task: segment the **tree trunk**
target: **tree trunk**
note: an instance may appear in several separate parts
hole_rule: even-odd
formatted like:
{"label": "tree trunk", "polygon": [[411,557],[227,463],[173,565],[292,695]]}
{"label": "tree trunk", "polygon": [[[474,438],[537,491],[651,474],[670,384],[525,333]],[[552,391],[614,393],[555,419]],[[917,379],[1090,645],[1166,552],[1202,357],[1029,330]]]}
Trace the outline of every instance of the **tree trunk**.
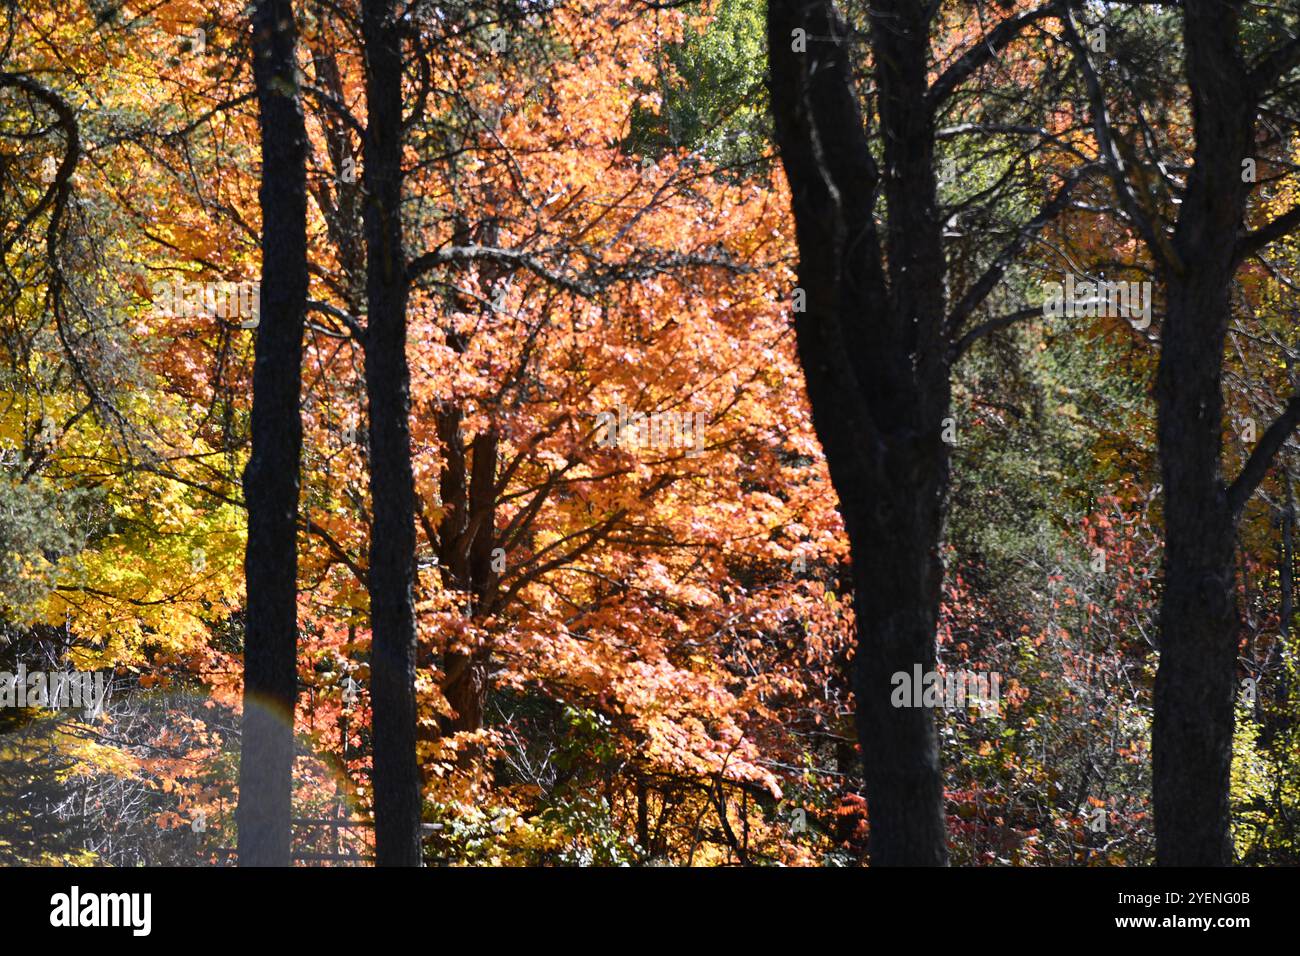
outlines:
{"label": "tree trunk", "polygon": [[364,145],[365,214],[368,321],[365,368],[370,424],[372,529],[370,547],[369,582],[372,635],[371,688],[373,723],[373,776],[377,865],[420,866],[421,783],[416,751],[415,652],[415,499],[410,450],[409,411],[409,371],[406,358],[406,308],[408,288],[401,219],[402,161],[401,39],[391,0],[362,0],[362,28],[365,50],[368,119]]}
{"label": "tree trunk", "polygon": [[[1283,704],[1288,698],[1288,677],[1285,665],[1288,655],[1292,619],[1294,614],[1294,539],[1296,522],[1291,475],[1284,465],[1283,480],[1286,505],[1281,522],[1281,551],[1279,565],[1279,581],[1281,593],[1280,622],[1278,639],[1274,642],[1267,672],[1276,674],[1274,688],[1274,703]],[[1257,702],[1263,698],[1257,696]]]}
{"label": "tree trunk", "polygon": [[1153,781],[1157,862],[1164,865],[1227,865],[1232,859],[1228,804],[1238,623],[1234,589],[1233,545],[1236,531],[1219,471],[1221,404],[1219,377],[1222,333],[1182,331],[1183,326],[1208,312],[1194,297],[1213,290],[1171,288],[1159,377],[1158,408],[1161,464],[1165,491],[1165,574],[1161,607],[1160,656],[1155,685],[1153,733]]}
{"label": "tree trunk", "polygon": [[[935,633],[942,575],[939,547],[948,474],[948,450],[941,438],[949,401],[941,224],[935,211],[932,120],[925,106],[928,29],[920,4],[884,3],[875,11],[873,32],[888,177],[882,186],[889,202],[888,257],[883,255],[874,216],[880,183],[853,88],[845,28],[830,2],[770,0],[768,14],[770,81],[776,136],[790,184],[800,258],[798,277],[807,307],[793,317],[813,417],[849,534],[853,567],[857,644],[852,675],[870,821],[869,854],[873,865],[945,865],[947,860],[942,777],[933,713],[927,708],[891,706],[892,675],[935,669]],[[806,53],[793,49],[796,29],[805,31]]]}
{"label": "tree trunk", "polygon": [[297,90],[295,57],[296,29],[290,0],[259,0],[253,15],[254,74],[259,106],[263,170],[260,195],[263,223],[259,325],[256,335],[251,424],[252,451],[243,478],[249,520],[245,562],[247,589],[244,660],[245,677],[237,818],[239,865],[290,865],[297,629],[296,540],[302,429],[299,409],[302,345],[307,293],[305,127]]}
{"label": "tree trunk", "polygon": [[1233,554],[1237,520],[1222,473],[1220,457],[1223,425],[1222,356],[1231,315],[1230,292],[1236,264],[1234,243],[1242,224],[1249,187],[1242,180],[1242,159],[1252,152],[1254,108],[1246,69],[1239,50],[1238,12],[1228,3],[1189,0],[1185,8],[1186,69],[1191,92],[1196,141],[1194,161],[1172,242],[1180,265],[1166,277],[1167,305],[1157,383],[1158,440],[1165,499],[1165,568],[1153,728],[1153,789],[1158,863],[1164,865],[1226,865],[1232,862],[1229,799],[1238,631]]}
{"label": "tree trunk", "polygon": [[[462,499],[465,515],[460,536],[445,539],[450,546],[446,560],[456,586],[471,594],[471,614],[476,617],[489,615],[498,575],[492,569],[491,553],[494,546],[496,501],[495,495],[498,437],[494,430],[488,429],[473,440],[469,481]],[[471,653],[448,652],[444,664],[445,676],[443,692],[455,712],[455,718],[443,719],[443,733],[480,730],[483,725],[490,679],[489,659],[486,649],[476,649]],[[464,468],[463,452],[459,458],[459,465]]]}

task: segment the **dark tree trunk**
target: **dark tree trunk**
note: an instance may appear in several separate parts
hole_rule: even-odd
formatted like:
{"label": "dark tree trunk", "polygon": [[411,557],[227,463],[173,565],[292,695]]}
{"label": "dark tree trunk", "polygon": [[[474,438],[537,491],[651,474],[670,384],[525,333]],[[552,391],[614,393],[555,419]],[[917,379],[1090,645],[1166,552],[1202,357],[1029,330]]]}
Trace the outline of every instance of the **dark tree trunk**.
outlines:
{"label": "dark tree trunk", "polygon": [[245,563],[247,590],[244,659],[245,679],[237,818],[239,865],[290,865],[297,633],[296,540],[302,434],[299,399],[305,305],[308,290],[306,228],[305,127],[297,90],[295,54],[296,30],[290,0],[259,0],[253,15],[254,74],[259,106],[263,170],[260,197],[263,219],[260,318],[256,336],[251,425],[252,452],[242,480],[249,515]]}
{"label": "dark tree trunk", "polygon": [[[1294,540],[1296,520],[1290,471],[1284,471],[1282,479],[1284,484],[1285,508],[1281,520],[1281,553],[1279,557],[1279,579],[1281,594],[1279,637],[1274,643],[1265,672],[1275,674],[1274,701],[1280,705],[1288,699],[1288,686],[1287,673],[1284,663],[1288,658],[1291,625],[1294,614]],[[1262,700],[1262,694],[1256,701]]]}
{"label": "dark tree trunk", "polygon": [[[844,27],[830,2],[770,0],[768,15],[771,94],[777,140],[790,184],[800,258],[798,284],[806,295],[806,310],[793,316],[813,415],[850,538],[858,639],[852,674],[870,820],[869,854],[873,865],[946,865],[942,777],[934,720],[930,709],[891,706],[892,675],[935,668],[935,633],[942,575],[939,547],[948,474],[948,450],[941,437],[949,399],[941,223],[935,209],[932,120],[925,104],[928,31],[921,4],[880,3],[872,14],[887,174],[883,184],[872,158],[851,77]],[[880,189],[888,199],[888,281],[874,216]],[[791,49],[794,29],[806,30],[806,53]]]}
{"label": "dark tree trunk", "polygon": [[368,315],[365,368],[370,424],[372,522],[369,573],[372,644],[373,775],[377,864],[383,866],[420,866],[421,783],[416,750],[415,652],[415,499],[410,450],[409,411],[409,372],[405,353],[408,286],[401,219],[402,158],[401,39],[391,0],[362,0],[362,26],[365,51],[368,120],[364,144],[365,224]]}
{"label": "dark tree trunk", "polygon": [[1231,862],[1228,801],[1238,623],[1234,589],[1233,549],[1235,526],[1219,471],[1221,405],[1219,378],[1222,336],[1204,328],[1179,329],[1207,316],[1208,309],[1190,297],[1212,290],[1171,288],[1158,387],[1159,442],[1165,494],[1165,574],[1161,607],[1160,656],[1155,685],[1153,733],[1153,788],[1158,863],[1169,865],[1225,865]]}
{"label": "dark tree trunk", "polygon": [[[455,499],[444,497],[444,504],[451,509],[464,509],[455,518],[458,534],[444,534],[444,568],[449,572],[452,585],[471,595],[471,614],[476,617],[490,613],[498,576],[492,569],[491,553],[494,546],[495,522],[495,491],[498,439],[496,432],[490,429],[475,437],[471,447],[472,457],[468,483],[464,482],[463,471],[467,464],[463,449],[449,457],[448,464],[462,469],[462,478],[451,485],[460,487],[461,493]],[[486,649],[476,649],[469,653],[450,652],[446,655],[443,692],[455,712],[453,719],[442,718],[443,732],[476,731],[483,726],[489,680],[489,661]],[[458,411],[453,417],[458,427],[461,416]]]}
{"label": "dark tree trunk", "polygon": [[1242,160],[1252,151],[1254,110],[1247,72],[1239,50],[1238,13],[1232,4],[1191,0],[1185,6],[1186,69],[1191,90],[1196,142],[1194,162],[1172,242],[1181,267],[1167,270],[1167,306],[1157,384],[1158,439],[1165,498],[1165,567],[1153,730],[1153,778],[1157,863],[1167,865],[1226,865],[1232,862],[1229,809],[1229,776],[1233,736],[1238,630],[1233,553],[1238,517],[1221,470],[1223,348],[1231,316],[1230,291],[1236,264],[1235,240],[1241,228],[1249,186],[1242,181]]}
{"label": "dark tree trunk", "polygon": [[1247,62],[1241,32],[1242,4],[1217,0],[1183,0],[1183,38],[1195,144],[1190,171],[1179,203],[1172,238],[1141,177],[1131,174],[1115,145],[1100,81],[1070,16],[1062,21],[1084,73],[1100,149],[1127,220],[1142,237],[1158,269],[1167,298],[1156,387],[1158,445],[1164,493],[1165,552],[1160,617],[1160,657],[1155,685],[1152,739],[1156,858],[1161,865],[1229,865],[1233,860],[1229,793],[1240,624],[1233,554],[1241,513],[1300,418],[1300,394],[1293,394],[1282,413],[1264,430],[1235,481],[1225,481],[1221,458],[1223,428],[1223,352],[1230,323],[1233,280],[1240,261],[1300,227],[1300,204],[1253,231],[1244,228],[1251,188],[1243,165],[1256,151],[1256,120],[1260,105],[1300,62],[1300,41],[1292,39]]}

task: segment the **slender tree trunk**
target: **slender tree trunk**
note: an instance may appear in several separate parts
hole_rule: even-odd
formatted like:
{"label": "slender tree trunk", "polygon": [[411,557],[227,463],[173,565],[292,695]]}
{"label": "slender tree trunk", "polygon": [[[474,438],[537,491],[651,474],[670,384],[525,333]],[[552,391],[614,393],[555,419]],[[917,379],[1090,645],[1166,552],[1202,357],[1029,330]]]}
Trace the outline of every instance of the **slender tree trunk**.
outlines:
{"label": "slender tree trunk", "polygon": [[[489,429],[476,436],[471,446],[472,460],[469,464],[469,481],[465,481],[466,456],[456,440],[457,453],[449,457],[448,464],[462,469],[461,479],[450,484],[461,491],[455,498],[444,497],[444,504],[449,507],[449,516],[456,519],[457,535],[444,534],[444,567],[450,570],[453,584],[471,595],[471,615],[477,617],[491,613],[498,575],[493,571],[491,554],[495,543],[495,495],[498,437],[494,430]],[[443,692],[455,712],[455,717],[441,719],[444,734],[479,730],[483,725],[489,682],[489,661],[486,649],[476,649],[469,653],[448,652],[444,664],[445,676]],[[458,411],[453,419],[458,429],[461,417]]]}
{"label": "slender tree trunk", "polygon": [[421,783],[416,748],[415,653],[415,499],[410,450],[409,411],[409,371],[406,358],[406,310],[408,287],[401,219],[402,161],[401,38],[392,0],[362,0],[362,27],[365,50],[368,120],[364,146],[365,213],[368,319],[365,368],[370,420],[372,523],[369,574],[372,646],[373,775],[377,864],[383,866],[420,866]]}
{"label": "slender tree trunk", "polygon": [[[798,279],[807,307],[793,316],[813,417],[849,534],[853,566],[857,645],[852,674],[870,820],[869,854],[873,865],[946,865],[942,775],[933,715],[927,707],[892,707],[893,674],[933,670],[942,567],[939,550],[949,460],[942,435],[949,399],[941,225],[935,210],[932,120],[924,105],[929,28],[920,4],[884,2],[872,14],[888,177],[882,185],[870,150],[851,77],[846,30],[829,2],[769,0],[768,20],[771,92],[777,139],[790,186],[800,257]],[[879,190],[889,198],[888,281],[874,214]],[[804,30],[806,50],[795,49],[795,30]]]}
{"label": "slender tree trunk", "polygon": [[1270,657],[1270,671],[1276,673],[1274,701],[1280,704],[1288,700],[1288,683],[1285,665],[1288,655],[1292,619],[1294,614],[1294,540],[1296,519],[1291,474],[1284,464],[1282,477],[1286,504],[1281,524],[1282,538],[1279,572],[1281,594],[1280,623],[1278,640],[1274,642],[1274,650]]}
{"label": "slender tree trunk", "polygon": [[237,822],[240,865],[290,865],[294,707],[296,701],[297,589],[296,536],[302,430],[299,407],[303,328],[308,287],[306,230],[305,127],[297,90],[295,54],[296,29],[290,0],[258,0],[253,16],[254,73],[259,107],[263,171],[260,196],[263,219],[260,318],[256,336],[251,425],[252,452],[242,480],[249,515],[245,564],[247,587],[244,660],[245,677]]}

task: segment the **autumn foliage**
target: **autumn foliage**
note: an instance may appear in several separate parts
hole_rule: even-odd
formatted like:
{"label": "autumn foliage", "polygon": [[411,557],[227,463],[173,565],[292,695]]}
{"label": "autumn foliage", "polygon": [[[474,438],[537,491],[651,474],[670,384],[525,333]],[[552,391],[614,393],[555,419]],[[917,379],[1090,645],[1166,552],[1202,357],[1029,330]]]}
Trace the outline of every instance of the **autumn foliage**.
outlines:
{"label": "autumn foliage", "polygon": [[[811,415],[791,324],[797,257],[790,193],[765,127],[760,3],[649,5],[635,0],[574,0],[524,7],[411,4],[405,101],[403,221],[413,285],[407,320],[412,459],[417,499],[418,731],[426,863],[852,865],[863,861],[870,829],[847,667],[855,651],[850,548]],[[0,71],[35,79],[75,116],[75,138],[51,101],[20,85],[0,85],[0,447],[0,665],[108,671],[113,689],[104,711],[0,710],[0,862],[229,863],[233,857],[241,701],[246,523],[240,477],[247,459],[256,314],[214,305],[213,287],[256,281],[261,265],[257,118],[243,5],[168,0],[142,8],[36,2],[12,14]],[[1067,331],[1037,318],[978,344],[957,365],[953,412],[959,423],[937,647],[940,669],[1004,674],[994,711],[940,712],[951,860],[965,864],[1125,864],[1151,859],[1150,728],[1161,518],[1149,391],[1156,363],[1147,343],[1120,320],[1081,320]],[[303,370],[294,848],[303,864],[363,861],[373,853],[366,409],[362,135],[364,76],[354,3],[298,5],[300,87],[308,134],[309,309]],[[1239,734],[1234,792],[1243,855],[1294,862],[1295,834],[1280,822],[1298,798],[1294,723],[1280,719],[1295,681],[1251,704],[1259,719]],[[1278,554],[1293,495],[1285,474],[1247,514],[1240,543],[1241,657],[1260,674],[1293,670]],[[1014,282],[1032,296],[1069,261],[1147,268],[1134,235],[1080,201],[1018,258]],[[1099,155],[1080,99],[1043,108],[1037,119],[1070,148],[1032,154],[1021,173],[1051,193]],[[1286,392],[1291,359],[1243,338],[1227,365],[1241,387],[1227,402],[1234,421],[1263,420],[1268,395]],[[981,75],[972,110],[1042,81],[1068,52],[1061,37],[1028,34],[1007,50],[1015,66]],[[1238,290],[1273,342],[1288,338],[1293,319],[1276,275],[1252,266]],[[981,28],[951,2],[938,20],[934,78],[991,26],[1032,6],[1001,4]],[[956,223],[953,282],[979,275],[1004,221]],[[945,204],[999,183],[995,160],[972,149],[952,153],[964,177],[940,188]],[[1187,118],[1176,101],[1158,117],[1159,135],[1176,144]],[[1238,428],[1225,437],[1234,466],[1250,454]],[[1263,211],[1289,208],[1293,191],[1277,186]],[[1030,208],[1019,193],[999,213]]]}

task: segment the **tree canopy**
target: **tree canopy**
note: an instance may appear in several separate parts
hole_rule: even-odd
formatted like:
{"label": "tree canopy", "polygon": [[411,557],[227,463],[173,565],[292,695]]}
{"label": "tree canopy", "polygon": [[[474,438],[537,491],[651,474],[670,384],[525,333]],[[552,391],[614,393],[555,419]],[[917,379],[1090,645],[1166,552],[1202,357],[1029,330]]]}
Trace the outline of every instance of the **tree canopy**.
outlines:
{"label": "tree canopy", "polygon": [[[1300,862],[1300,685],[1295,652],[1296,284],[1300,282],[1300,7],[1219,2],[700,0],[226,2],[64,5],[34,0],[0,16],[0,864],[416,863],[461,865],[1284,864]],[[26,680],[33,674],[105,677],[99,706],[73,706]]]}

